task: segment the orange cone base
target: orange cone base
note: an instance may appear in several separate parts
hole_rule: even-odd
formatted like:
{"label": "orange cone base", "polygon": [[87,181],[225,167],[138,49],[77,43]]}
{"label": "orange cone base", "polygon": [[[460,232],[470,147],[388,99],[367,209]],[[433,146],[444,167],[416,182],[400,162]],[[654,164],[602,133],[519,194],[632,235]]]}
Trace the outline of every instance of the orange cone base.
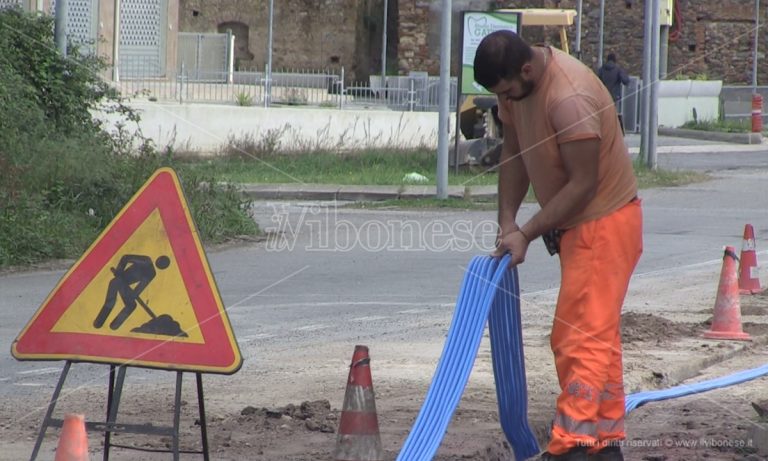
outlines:
{"label": "orange cone base", "polygon": [[715,331],[709,330],[703,333],[703,337],[710,339],[738,340],[752,341],[752,337],[748,333],[744,332],[722,331]]}
{"label": "orange cone base", "polygon": [[766,291],[766,288],[760,288],[758,289],[740,289],[739,292],[740,294],[749,295],[753,295],[762,293]]}
{"label": "orange cone base", "polygon": [[89,461],[88,446],[84,415],[80,414],[67,414],[65,416],[60,438],[55,455],[55,461]]}

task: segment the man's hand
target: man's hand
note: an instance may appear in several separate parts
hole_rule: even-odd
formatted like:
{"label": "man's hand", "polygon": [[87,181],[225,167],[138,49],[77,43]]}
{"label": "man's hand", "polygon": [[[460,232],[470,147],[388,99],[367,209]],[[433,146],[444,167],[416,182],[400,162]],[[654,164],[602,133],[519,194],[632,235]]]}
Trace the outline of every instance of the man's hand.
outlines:
{"label": "man's hand", "polygon": [[492,254],[493,257],[500,257],[507,253],[511,254],[510,266],[514,266],[524,262],[527,249],[530,243],[525,235],[520,230],[517,230],[501,235],[497,242],[497,246],[495,250]]}

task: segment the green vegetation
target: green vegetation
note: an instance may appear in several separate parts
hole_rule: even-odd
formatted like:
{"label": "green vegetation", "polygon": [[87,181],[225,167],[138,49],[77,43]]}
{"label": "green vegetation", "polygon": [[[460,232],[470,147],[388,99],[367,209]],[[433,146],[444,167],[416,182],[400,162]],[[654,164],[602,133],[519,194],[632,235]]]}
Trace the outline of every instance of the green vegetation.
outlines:
{"label": "green vegetation", "polygon": [[[438,209],[445,208],[471,210],[497,210],[496,200],[477,200],[470,198],[466,199],[460,198],[450,198],[446,200],[439,200],[435,198],[401,199],[396,199],[372,202],[364,202],[348,205],[349,207],[358,208],[384,209],[391,208],[424,209]],[[708,180],[709,176],[703,173],[687,171],[651,170],[635,161],[635,172],[638,182],[638,187],[642,189],[658,187],[676,187]],[[535,196],[530,188],[525,198],[525,202],[535,202]]]}
{"label": "green vegetation", "polygon": [[[17,9],[7,9],[0,12],[0,266],[24,265],[55,258],[73,258],[79,256],[153,172],[159,166],[174,166],[170,152],[159,153],[150,142],[123,129],[112,135],[106,133],[98,121],[93,119],[89,110],[103,108],[122,117],[126,124],[137,120],[136,114],[124,106],[111,88],[98,77],[104,68],[99,60],[79,54],[76,47],[70,47],[70,57],[63,60],[54,47],[52,18],[24,13]],[[218,242],[233,236],[258,232],[247,212],[247,205],[235,189],[219,185],[218,179],[204,171],[182,171],[180,173],[193,215],[204,242]]]}
{"label": "green vegetation", "polygon": [[[191,161],[185,167],[192,171],[207,171],[227,181],[238,183],[308,183],[354,185],[392,185],[409,184],[404,179],[405,175],[415,172],[427,177],[428,181],[420,184],[435,184],[435,169],[436,159],[434,151],[422,150],[401,150],[393,149],[367,150],[342,154],[321,151],[302,154],[283,154],[276,152],[280,142],[277,137],[265,136],[262,140],[255,142],[241,139],[237,144],[231,143],[221,156],[212,159]],[[496,184],[496,173],[477,168],[470,170],[463,169],[456,175],[451,168],[449,184],[471,186]]]}
{"label": "green vegetation", "polygon": [[253,105],[253,98],[250,93],[242,92],[238,92],[235,96],[235,101],[238,106],[248,107]]}
{"label": "green vegetation", "polygon": [[[403,178],[409,173],[416,172],[426,176],[428,180],[420,184],[435,185],[435,153],[426,149],[408,150],[368,150],[338,154],[323,151],[315,152],[283,154],[278,152],[280,145],[280,133],[268,134],[258,142],[251,138],[230,139],[230,144],[222,150],[221,155],[211,159],[188,159],[184,164],[184,170],[194,172],[208,172],[226,181],[234,183],[302,183],[350,185],[409,185]],[[706,180],[707,175],[685,171],[648,170],[641,162],[634,162],[640,188],[667,186],[678,186]],[[470,188],[497,184],[497,175],[495,171],[478,168],[462,168],[457,175],[450,168],[449,185],[465,185]],[[529,199],[534,199],[529,192]]]}
{"label": "green vegetation", "polygon": [[689,74],[682,72],[678,72],[680,73],[675,74],[672,79],[677,80],[687,80],[704,81],[709,80],[708,74],[704,73]]}
{"label": "green vegetation", "polygon": [[713,120],[691,121],[685,123],[681,128],[705,131],[713,131],[735,133],[746,133],[751,132],[751,121],[747,119],[748,120]]}
{"label": "green vegetation", "polygon": [[396,199],[371,202],[361,202],[348,205],[349,208],[373,209],[400,209],[404,208],[413,209],[450,209],[473,210],[497,210],[497,204],[495,200],[490,201],[484,200],[477,200],[458,198],[449,198],[445,200],[441,200],[436,198],[418,198],[416,199]]}
{"label": "green vegetation", "polygon": [[653,170],[649,169],[639,157],[634,160],[634,168],[639,188],[642,189],[658,187],[676,187],[708,180],[709,176],[705,173],[690,171],[676,171],[659,169]]}

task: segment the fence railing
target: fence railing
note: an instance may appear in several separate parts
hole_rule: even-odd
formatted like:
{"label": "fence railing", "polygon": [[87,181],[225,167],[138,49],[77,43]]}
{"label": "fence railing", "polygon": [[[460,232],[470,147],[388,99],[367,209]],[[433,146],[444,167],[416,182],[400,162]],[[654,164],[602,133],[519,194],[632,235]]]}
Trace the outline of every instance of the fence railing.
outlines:
{"label": "fence railing", "polygon": [[[439,77],[418,73],[407,76],[387,76],[382,85],[381,76],[372,77],[366,82],[347,81],[343,68],[319,70],[289,69],[271,72],[271,81],[264,70],[253,69],[227,70],[202,68],[198,62],[191,72],[183,61],[176,71],[171,70],[163,77],[142,76],[141,72],[134,66],[128,74],[112,84],[126,97],[142,97],[160,101],[201,102],[253,106],[262,105],[335,107],[340,109],[364,107],[406,111],[437,111],[439,103]],[[457,84],[456,78],[451,78],[451,107],[455,107]],[[151,69],[152,63],[147,62],[147,69]]]}

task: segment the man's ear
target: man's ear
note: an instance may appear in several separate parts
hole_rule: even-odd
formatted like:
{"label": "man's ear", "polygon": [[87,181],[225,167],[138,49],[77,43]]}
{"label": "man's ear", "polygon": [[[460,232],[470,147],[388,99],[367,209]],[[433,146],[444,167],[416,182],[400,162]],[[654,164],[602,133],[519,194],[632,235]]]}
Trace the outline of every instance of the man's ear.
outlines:
{"label": "man's ear", "polygon": [[531,62],[526,62],[521,68],[521,75],[530,78],[533,72],[533,66]]}

